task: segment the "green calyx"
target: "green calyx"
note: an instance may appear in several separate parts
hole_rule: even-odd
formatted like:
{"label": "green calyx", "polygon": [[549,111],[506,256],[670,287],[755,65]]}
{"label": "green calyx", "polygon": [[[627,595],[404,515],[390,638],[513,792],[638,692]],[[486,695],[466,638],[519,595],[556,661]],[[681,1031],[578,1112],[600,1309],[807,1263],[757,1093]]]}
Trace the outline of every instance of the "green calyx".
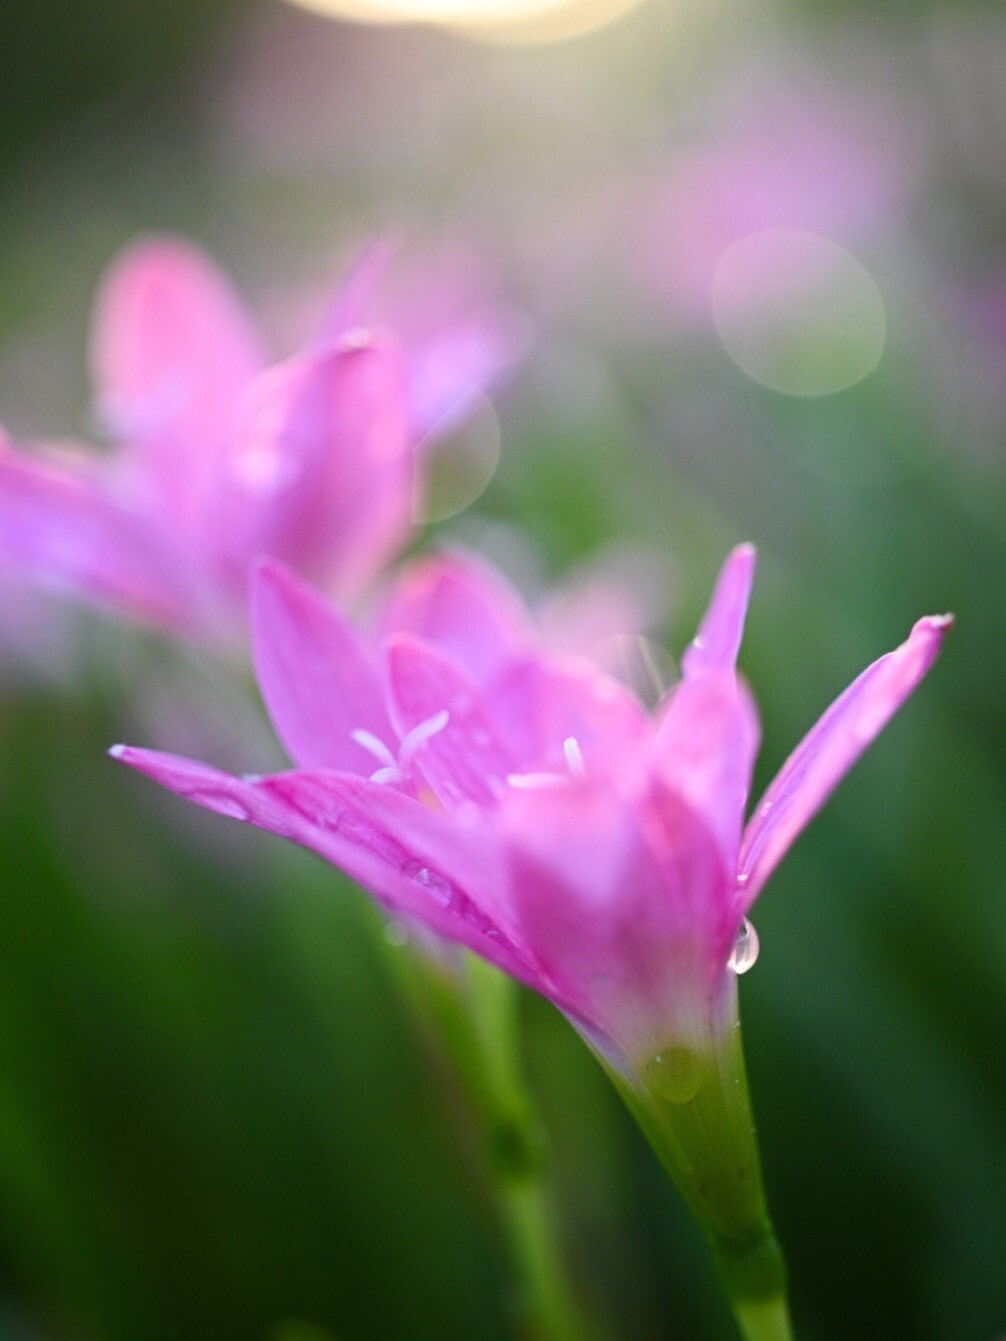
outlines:
{"label": "green calyx", "polygon": [[746,1341],[792,1341],[785,1298],[785,1264],[768,1213],[742,1051],[739,1023],[734,1019],[698,1044],[679,1040],[666,1046],[630,1076],[605,1064],[619,1092],[700,1225],[707,1239],[720,1282]]}

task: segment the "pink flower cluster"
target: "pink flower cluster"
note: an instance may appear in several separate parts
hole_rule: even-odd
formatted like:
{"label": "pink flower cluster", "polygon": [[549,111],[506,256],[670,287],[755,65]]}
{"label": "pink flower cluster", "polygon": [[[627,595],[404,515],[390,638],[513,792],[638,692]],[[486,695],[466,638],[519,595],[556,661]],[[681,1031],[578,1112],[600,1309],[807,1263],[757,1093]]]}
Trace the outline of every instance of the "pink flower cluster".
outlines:
{"label": "pink flower cluster", "polygon": [[705,1049],[733,1017],[733,951],[747,911],[786,851],[851,765],[928,671],[951,619],[922,618],[905,643],[867,668],[829,709],[788,760],[745,826],[744,819],[759,733],[756,710],[735,668],[756,560],[747,545],[729,555],[698,633],[682,659],[682,679],[650,716],[626,688],[585,661],[562,659],[544,650],[516,593],[492,569],[458,555],[428,558],[404,571],[366,635],[280,564],[260,564],[252,588],[253,645],[259,684],[278,733],[297,767],[275,776],[239,778],[187,759],[120,745],[114,755],[192,801],[310,847],[369,889],[389,912],[472,949],[551,999],[613,1064],[631,1077],[670,1043]]}
{"label": "pink flower cluster", "polygon": [[64,447],[46,452],[20,450],[0,431],[0,559],[11,570],[190,637],[225,643],[239,637],[246,620],[248,571],[256,555],[271,554],[342,599],[353,599],[404,546],[411,533],[420,440],[441,419],[463,411],[475,383],[487,385],[513,358],[513,334],[498,312],[485,309],[465,314],[460,296],[445,325],[424,331],[423,340],[403,349],[391,334],[363,328],[384,258],[375,250],[350,277],[317,338],[295,357],[269,365],[254,326],[228,280],[203,253],[178,239],[157,239],[137,244],[115,262],[97,298],[92,343],[98,417],[117,447],[105,453]]}

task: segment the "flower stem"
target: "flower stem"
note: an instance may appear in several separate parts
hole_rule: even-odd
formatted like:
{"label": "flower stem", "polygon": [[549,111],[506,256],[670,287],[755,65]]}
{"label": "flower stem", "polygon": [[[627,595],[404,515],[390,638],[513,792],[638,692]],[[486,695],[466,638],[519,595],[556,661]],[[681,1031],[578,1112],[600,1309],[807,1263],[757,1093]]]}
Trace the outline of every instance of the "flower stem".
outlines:
{"label": "flower stem", "polygon": [[579,1306],[568,1281],[542,1179],[534,1179],[524,1183],[504,1182],[496,1185],[497,1202],[503,1217],[512,1260],[518,1277],[516,1309],[524,1335],[537,1341],[581,1341],[593,1335],[580,1314]]}
{"label": "flower stem", "polygon": [[774,1299],[744,1304],[735,1306],[735,1315],[745,1341],[792,1341],[793,1336],[785,1298],[781,1295]]}
{"label": "flower stem", "polygon": [[745,1341],[793,1341],[786,1297],[785,1263],[768,1214],[742,1052],[739,1024],[734,1020],[701,1046],[670,1046],[645,1066],[641,1076],[630,1079],[604,1062],[616,1086],[699,1223],[707,1239],[717,1274]]}
{"label": "flower stem", "polygon": [[550,1201],[547,1176],[548,1154],[545,1133],[522,1072],[517,989],[516,983],[476,956],[460,953],[449,968],[417,953],[399,957],[399,978],[430,1039],[446,1050],[452,1070],[465,1095],[469,1114],[476,1124],[484,1170],[509,1256],[514,1282],[513,1299],[519,1334],[526,1341],[596,1341],[597,1329],[585,1318],[568,1274]]}

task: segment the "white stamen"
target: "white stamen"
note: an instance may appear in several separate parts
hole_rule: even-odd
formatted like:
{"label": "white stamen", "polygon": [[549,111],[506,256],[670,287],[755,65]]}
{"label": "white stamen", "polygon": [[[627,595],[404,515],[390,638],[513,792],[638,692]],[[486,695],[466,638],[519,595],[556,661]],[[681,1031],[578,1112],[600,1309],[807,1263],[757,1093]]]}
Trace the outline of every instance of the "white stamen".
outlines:
{"label": "white stamen", "polygon": [[370,776],[368,780],[373,782],[382,783],[390,783],[405,782],[405,777],[401,769],[394,765],[378,768]]}
{"label": "white stamen", "polygon": [[449,711],[442,710],[421,722],[408,731],[402,739],[399,758],[403,769],[407,768],[415,752],[427,741],[445,728],[449,720]]}
{"label": "white stamen", "polygon": [[522,774],[508,774],[505,781],[512,787],[526,790],[558,786],[566,780],[560,774],[541,772],[533,772]]}
{"label": "white stamen", "polygon": [[570,736],[563,741],[563,752],[571,776],[575,778],[583,778],[586,773],[585,764],[581,750],[575,737]]}
{"label": "white stamen", "polygon": [[369,731],[364,729],[354,729],[350,734],[352,740],[375,757],[384,767],[398,770],[398,763],[388,746],[379,738]]}

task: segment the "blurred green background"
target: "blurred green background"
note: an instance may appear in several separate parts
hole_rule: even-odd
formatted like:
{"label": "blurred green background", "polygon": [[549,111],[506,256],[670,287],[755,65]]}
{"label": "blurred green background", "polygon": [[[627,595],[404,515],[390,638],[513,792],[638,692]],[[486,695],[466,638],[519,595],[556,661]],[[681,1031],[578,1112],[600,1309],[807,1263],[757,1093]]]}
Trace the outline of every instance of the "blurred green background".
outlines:
{"label": "blurred green background", "polygon": [[[86,323],[92,288],[115,250],[145,229],[189,233],[236,275],[281,354],[292,348],[301,295],[335,276],[367,236],[393,226],[417,253],[443,237],[477,249],[537,332],[530,356],[471,431],[500,435],[500,469],[470,511],[427,532],[471,540],[552,578],[625,542],[646,549],[658,574],[656,623],[673,656],[688,640],[726,549],[753,539],[762,558],[742,661],[763,712],[762,785],[832,696],[925,613],[953,609],[959,623],[932,675],[802,839],[755,910],[762,958],[742,984],[746,1039],[770,1199],[789,1258],[799,1337],[992,1341],[1006,1335],[1006,860],[1004,832],[1004,450],[1006,446],[1006,17],[1001,6],[650,1],[605,31],[540,49],[481,46],[435,30],[350,27],[274,4],[195,0],[164,8],[91,0],[79,6],[17,6],[6,21],[0,140],[0,419],[26,437],[89,436]],[[0,1335],[21,1341],[296,1340],[513,1336],[513,1302],[479,1160],[447,1081],[410,1023],[379,920],[363,896],[318,862],[163,795],[104,758],[114,740],[173,746],[259,770],[267,732],[241,724],[248,754],[224,759],[199,724],[227,706],[212,672],[107,618],[38,605],[4,589],[0,733]],[[731,1337],[696,1230],[601,1073],[561,1017],[526,997],[526,1051],[551,1140],[555,1197],[575,1278],[613,1340]],[[817,238],[807,288],[761,290],[757,237],[787,245]]]}

